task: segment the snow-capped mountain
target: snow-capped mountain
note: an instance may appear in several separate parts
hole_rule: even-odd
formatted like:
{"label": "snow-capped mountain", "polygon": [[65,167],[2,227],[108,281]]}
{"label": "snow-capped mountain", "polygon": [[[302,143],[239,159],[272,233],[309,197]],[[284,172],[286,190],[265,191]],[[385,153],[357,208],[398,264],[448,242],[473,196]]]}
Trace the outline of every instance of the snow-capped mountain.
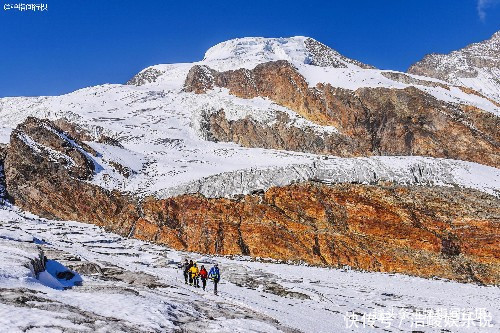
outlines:
{"label": "snow-capped mountain", "polygon": [[425,77],[391,71],[383,71],[344,56],[327,46],[311,38],[306,37],[272,38],[249,37],[231,40],[218,44],[207,51],[202,61],[196,63],[159,65],[148,67],[130,80],[128,84],[141,86],[146,85],[150,87],[178,88],[193,65],[204,65],[219,71],[237,70],[241,68],[252,69],[263,63],[282,60],[289,62],[298,69],[311,87],[315,87],[317,83],[327,83],[335,87],[355,90],[364,87],[371,87],[404,88],[410,86],[415,86],[444,101],[478,106],[482,109],[498,114],[499,106],[473,94],[468,94],[455,87],[442,88],[450,83],[436,79],[429,75]]}
{"label": "snow-capped mountain", "polygon": [[282,60],[286,60],[298,66],[302,64],[323,67],[346,68],[359,68],[368,69],[374,67],[346,57],[325,45],[311,38],[298,36],[289,38],[239,38],[220,43],[210,48],[205,54],[203,62],[217,70],[222,71],[232,69],[245,68],[252,69],[258,64],[273,61]]}
{"label": "snow-capped mountain", "polygon": [[[118,140],[122,147],[94,146],[102,151],[102,171],[95,175],[93,182],[110,189],[122,190],[144,195],[160,191],[208,176],[249,168],[278,167],[303,163],[312,163],[322,156],[301,153],[317,152],[346,156],[380,155],[369,148],[357,148],[351,137],[346,137],[350,125],[334,119],[326,126],[304,113],[298,113],[286,103],[262,95],[250,99],[237,97],[224,88],[211,89],[202,94],[186,93],[183,86],[192,66],[200,65],[220,70],[251,68],[268,61],[282,60],[291,61],[306,81],[306,85],[314,89],[319,82],[338,88],[352,90],[367,88],[403,89],[413,87],[438,103],[432,107],[441,109],[451,105],[473,107],[498,116],[500,108],[489,101],[474,94],[465,93],[457,87],[447,87],[440,81],[393,72],[376,70],[342,56],[311,38],[295,37],[287,39],[243,38],[222,43],[208,50],[203,61],[192,64],[157,65],[146,69],[133,78],[128,85],[107,85],[85,88],[63,96],[26,98],[0,98],[0,122],[4,143],[8,143],[10,131],[30,116],[55,120],[63,118],[83,126],[95,137],[105,134]],[[248,144],[249,148],[280,148],[288,151],[249,149],[220,141],[236,141],[228,138],[218,138],[216,143],[204,140],[214,135],[214,130],[207,132],[207,121],[221,110],[224,110],[224,120],[232,122],[251,120],[259,126],[272,129],[274,124],[282,126],[288,131],[278,140],[284,144]],[[300,133],[306,133],[310,142],[322,141],[320,148],[300,147],[290,149],[286,144]],[[126,179],[111,168],[105,160],[117,160],[136,172],[133,176]],[[453,108],[449,117],[465,118],[464,125],[473,122],[463,111]],[[382,154],[391,155],[420,154],[414,151],[397,149]],[[349,95],[338,102],[345,104],[360,97]],[[462,156],[447,155],[443,152],[434,156],[469,158]],[[488,127],[475,124],[474,131]],[[334,149],[345,146],[344,153]],[[471,161],[479,161],[487,155],[483,155]],[[333,148],[321,148],[330,143]],[[355,113],[351,108],[344,112]],[[397,99],[407,98],[407,93]],[[364,132],[366,136],[376,135]],[[380,93],[373,89],[375,96]],[[397,105],[405,102],[398,100]],[[368,142],[360,144],[372,145]]]}
{"label": "snow-capped mountain", "polygon": [[[240,38],[211,47],[200,62],[149,66],[126,83],[89,87],[61,96],[0,98],[0,137],[1,141],[0,194],[17,207],[48,219],[92,223],[125,237],[151,242],[177,250],[214,255],[243,255],[248,258],[272,258],[288,264],[306,263],[323,266],[444,278],[464,282],[498,284],[500,280],[498,253],[498,204],[500,193],[499,103],[460,82],[377,69],[346,57],[311,38]],[[0,230],[15,231],[11,238],[42,233],[60,248],[65,241],[31,225],[54,226],[58,223],[20,218],[17,225],[0,226]],[[293,311],[274,315],[259,306],[253,320],[266,329],[286,330],[282,319],[295,315]],[[142,270],[155,265],[150,256],[131,251],[130,244],[146,244],[121,238],[125,257],[135,258],[134,269]],[[241,300],[230,297],[230,302],[249,302],[262,295],[251,292]],[[96,229],[69,224],[92,239]],[[156,270],[151,268],[148,274],[174,274],[172,268]],[[306,321],[299,319],[290,327],[304,331]],[[298,313],[318,308],[297,304]],[[310,268],[296,278],[303,279],[315,269]],[[152,330],[165,328],[152,319]],[[187,299],[179,296],[179,305],[183,310]],[[159,305],[168,295],[154,296]],[[82,250],[80,255],[104,260]],[[201,314],[189,307],[191,318]],[[141,285],[136,291],[152,294]],[[105,234],[103,243],[116,236]],[[8,218],[18,208],[8,208]],[[119,256],[121,267],[129,262]],[[323,273],[331,274],[330,268],[321,268]],[[180,315],[174,310],[167,318]],[[254,268],[267,272],[258,263]],[[173,262],[181,257],[175,251]],[[96,318],[108,315],[102,310]],[[234,288],[243,282],[234,280]],[[494,57],[485,50],[484,57]]]}
{"label": "snow-capped mountain", "polygon": [[408,70],[409,73],[437,78],[458,85],[462,85],[473,89],[495,100],[500,104],[500,31],[492,35],[490,39],[477,43],[471,44],[459,50],[446,54],[437,54],[433,53],[425,56],[422,60],[412,65]]}
{"label": "snow-capped mountain", "polygon": [[[253,69],[258,64],[274,61],[285,60],[299,67],[317,66],[325,68],[350,69],[350,70],[369,69],[375,68],[346,57],[325,45],[311,38],[298,36],[289,38],[273,38],[251,37],[234,39],[220,43],[208,49],[202,61],[196,64],[203,64],[220,71],[234,70],[241,68]],[[189,70],[193,64],[186,64],[186,66],[178,65],[160,65],[149,67],[130,80],[127,84],[141,85],[155,82],[159,79],[163,82],[178,78],[184,79],[187,72],[182,72],[182,69]]]}
{"label": "snow-capped mountain", "polygon": [[[378,69],[349,58],[311,38],[238,38],[211,47],[200,62],[149,66],[125,84],[110,84],[86,88],[61,96],[0,98],[0,324],[12,330],[32,330],[177,331],[221,331],[296,332],[354,331],[364,325],[375,331],[396,331],[414,329],[414,321],[431,307],[484,307],[472,324],[494,332],[497,327],[496,288],[422,278],[443,278],[463,282],[494,285],[500,283],[499,238],[500,156],[499,107],[492,90],[499,81],[493,44],[477,44],[445,66],[450,74],[454,66],[477,59],[475,84],[488,80],[490,86],[476,86],[468,81],[428,73],[424,76]],[[218,260],[223,270],[222,294],[218,298],[185,286],[176,265],[186,256],[208,265]],[[392,319],[366,326],[366,312],[398,308]],[[426,329],[439,331],[439,326],[428,324]]]}

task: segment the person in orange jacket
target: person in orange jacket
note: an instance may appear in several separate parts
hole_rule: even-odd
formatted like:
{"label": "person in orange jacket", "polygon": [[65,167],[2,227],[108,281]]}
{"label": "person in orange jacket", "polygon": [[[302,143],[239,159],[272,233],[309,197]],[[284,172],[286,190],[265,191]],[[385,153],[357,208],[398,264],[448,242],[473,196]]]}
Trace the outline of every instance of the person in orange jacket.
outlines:
{"label": "person in orange jacket", "polygon": [[207,270],[205,269],[204,265],[202,265],[200,270],[199,275],[201,279],[202,283],[202,287],[204,291],[205,290],[207,282],[208,274]]}
{"label": "person in orange jacket", "polygon": [[193,265],[190,269],[191,278],[190,281],[192,280],[195,287],[199,288],[199,270],[196,263],[193,263]]}

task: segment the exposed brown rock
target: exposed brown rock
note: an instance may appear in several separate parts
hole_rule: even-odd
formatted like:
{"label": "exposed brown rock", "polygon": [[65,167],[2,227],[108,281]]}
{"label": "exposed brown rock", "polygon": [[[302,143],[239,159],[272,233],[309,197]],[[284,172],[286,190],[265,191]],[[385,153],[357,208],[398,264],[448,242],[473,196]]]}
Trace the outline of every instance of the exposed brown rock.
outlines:
{"label": "exposed brown rock", "polygon": [[[292,109],[304,117],[318,124],[335,126],[341,132],[333,141],[350,144],[331,145],[322,151],[292,143],[290,147],[295,146],[302,151],[315,153],[320,152],[343,156],[358,155],[418,155],[459,159],[472,161],[497,167],[500,166],[500,143],[497,139],[500,127],[500,118],[493,115],[478,115],[478,111],[465,106],[458,106],[443,102],[414,87],[402,89],[378,88],[361,88],[355,91],[319,84],[314,88],[309,88],[307,82],[293,66],[286,61],[277,61],[258,65],[253,70],[243,69],[219,73],[205,66],[193,66],[185,82],[185,90],[201,94],[215,86],[227,88],[231,94],[242,98],[267,97],[279,104]],[[233,123],[234,126],[226,126],[226,131],[212,131],[213,139],[234,141],[244,145],[253,146],[252,140],[242,140],[244,124]],[[272,148],[280,146],[274,139],[265,146],[259,144],[255,146]],[[262,128],[254,132],[262,132],[267,130]]]}
{"label": "exposed brown rock", "polygon": [[207,66],[203,65],[196,65],[191,68],[186,78],[185,82],[185,86],[184,90],[188,92],[194,92],[198,94],[206,92],[214,87],[214,77],[217,73],[216,71],[211,69]]}
{"label": "exposed brown rock", "polygon": [[8,145],[6,144],[0,144],[0,161],[4,162],[2,161],[5,159],[8,147]]}
{"label": "exposed brown rock", "polygon": [[80,141],[94,141],[94,137],[88,131],[77,124],[71,122],[63,118],[61,118],[54,121],[53,120],[53,124],[70,136],[79,140]]}
{"label": "exposed brown rock", "polygon": [[134,200],[118,192],[111,192],[86,182],[93,177],[94,163],[91,157],[95,152],[91,150],[83,142],[69,136],[49,121],[29,117],[24,123],[19,125],[12,133],[10,143],[5,161],[5,174],[9,198],[19,207],[43,217],[55,219],[74,220],[91,223],[106,227],[121,234],[127,235],[138,217],[137,208]]}
{"label": "exposed brown rock", "polygon": [[6,156],[8,145],[0,144],[0,206],[7,198],[6,186],[5,182],[4,165],[4,161]]}
{"label": "exposed brown rock", "polygon": [[336,133],[324,133],[318,132],[311,128],[300,128],[289,125],[290,120],[287,114],[280,112],[276,112],[277,116],[276,120],[273,125],[266,125],[248,117],[243,119],[233,120],[227,120],[224,110],[220,110],[219,112],[207,114],[201,126],[204,130],[206,139],[214,141],[234,142],[247,147],[256,147],[306,152],[321,154],[330,154],[334,152],[342,156],[348,157],[361,155],[364,151],[359,146],[359,142],[347,136]]}
{"label": "exposed brown rock", "polygon": [[218,199],[209,199],[199,196],[187,195],[164,200],[150,198],[143,203],[144,216],[136,226],[135,237],[168,245],[178,249],[205,253],[228,254],[245,254],[257,257],[268,257],[285,260],[304,261],[315,264],[338,266],[348,265],[355,268],[373,271],[398,272],[428,277],[436,276],[464,281],[495,283],[500,281],[500,207],[498,199],[475,191],[449,188],[433,188],[393,186],[373,186],[348,184],[331,186],[309,183],[271,189],[261,195],[248,195],[240,200]]}

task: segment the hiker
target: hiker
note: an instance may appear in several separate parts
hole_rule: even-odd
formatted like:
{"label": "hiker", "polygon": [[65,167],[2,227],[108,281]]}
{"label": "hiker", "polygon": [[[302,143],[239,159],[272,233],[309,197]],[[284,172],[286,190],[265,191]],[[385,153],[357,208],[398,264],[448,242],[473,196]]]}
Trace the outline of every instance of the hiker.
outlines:
{"label": "hiker", "polygon": [[[193,265],[193,260],[190,260],[188,265],[187,266],[185,271],[185,275],[186,279],[190,280],[189,281],[189,284],[193,284],[191,283],[193,282],[191,277],[190,270]],[[186,283],[187,285],[187,282]]]}
{"label": "hiker", "polygon": [[217,262],[210,270],[208,277],[213,280],[214,286],[214,294],[217,295],[217,285],[220,280],[220,274]]}
{"label": "hiker", "polygon": [[198,276],[199,274],[199,270],[196,263],[194,263],[192,267],[190,269],[190,285],[192,280],[192,284],[196,287],[199,288],[199,280]]}
{"label": "hiker", "polygon": [[184,278],[185,280],[185,284],[188,284],[189,268],[189,263],[187,259],[185,259],[185,260],[181,267],[182,267],[183,271]]}
{"label": "hiker", "polygon": [[208,275],[208,273],[204,266],[205,265],[201,265],[201,268],[199,274],[200,277],[202,282],[202,289],[205,291]]}

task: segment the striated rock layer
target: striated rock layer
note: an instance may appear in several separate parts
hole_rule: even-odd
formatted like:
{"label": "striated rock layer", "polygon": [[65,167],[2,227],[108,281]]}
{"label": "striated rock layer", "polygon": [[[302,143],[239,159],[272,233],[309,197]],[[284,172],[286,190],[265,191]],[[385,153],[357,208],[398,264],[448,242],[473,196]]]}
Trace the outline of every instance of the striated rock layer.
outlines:
{"label": "striated rock layer", "polygon": [[30,117],[12,132],[6,158],[4,162],[6,184],[9,197],[14,203],[23,209],[44,217],[54,219],[74,220],[92,223],[102,226],[121,234],[127,234],[138,217],[137,209],[134,199],[116,191],[108,191],[100,187],[86,182],[93,177],[95,169],[99,167],[93,159],[97,153],[89,146],[59,129],[52,122]]}
{"label": "striated rock layer", "polygon": [[409,187],[393,185],[382,186],[347,184],[329,185],[314,183],[304,183],[282,187],[272,188],[264,193],[245,196],[239,199],[210,199],[197,195],[187,195],[161,200],[150,198],[142,203],[143,216],[137,223],[134,237],[167,245],[179,249],[204,253],[225,254],[239,254],[335,266],[349,265],[354,268],[374,271],[397,272],[427,277],[436,276],[458,280],[491,283],[500,283],[500,206],[497,198],[476,191],[442,187]]}
{"label": "striated rock layer", "polygon": [[262,192],[231,198],[208,198],[198,194],[181,195],[165,199],[149,197],[141,201],[121,193],[107,191],[88,182],[99,165],[93,158],[97,153],[84,143],[64,132],[49,121],[30,118],[12,133],[5,161],[5,173],[8,193],[14,203],[24,209],[44,217],[78,221],[97,224],[120,234],[167,245],[176,249],[215,254],[233,255],[238,254],[333,266],[345,266],[373,271],[397,272],[427,277],[436,276],[458,280],[495,284],[500,283],[500,204],[498,198],[478,191],[452,187],[405,186],[381,181],[372,185],[350,184],[324,184],[308,181],[297,184],[270,188]]}
{"label": "striated rock layer", "polygon": [[312,89],[293,65],[286,61],[276,61],[257,65],[253,70],[245,69],[218,72],[206,66],[193,66],[186,79],[184,90],[200,94],[215,87],[227,88],[231,94],[243,98],[266,97],[281,105],[289,108],[316,124],[334,126],[340,132],[321,136],[317,134],[305,132],[298,135],[278,122],[272,126],[259,124],[249,119],[230,121],[225,120],[223,111],[209,115],[205,125],[208,139],[235,142],[248,147],[274,148],[343,156],[390,155],[416,155],[451,158],[472,161],[497,167],[500,166],[500,118],[488,112],[468,106],[446,103],[414,87],[402,89],[382,88],[360,88],[354,91],[321,83]]}

